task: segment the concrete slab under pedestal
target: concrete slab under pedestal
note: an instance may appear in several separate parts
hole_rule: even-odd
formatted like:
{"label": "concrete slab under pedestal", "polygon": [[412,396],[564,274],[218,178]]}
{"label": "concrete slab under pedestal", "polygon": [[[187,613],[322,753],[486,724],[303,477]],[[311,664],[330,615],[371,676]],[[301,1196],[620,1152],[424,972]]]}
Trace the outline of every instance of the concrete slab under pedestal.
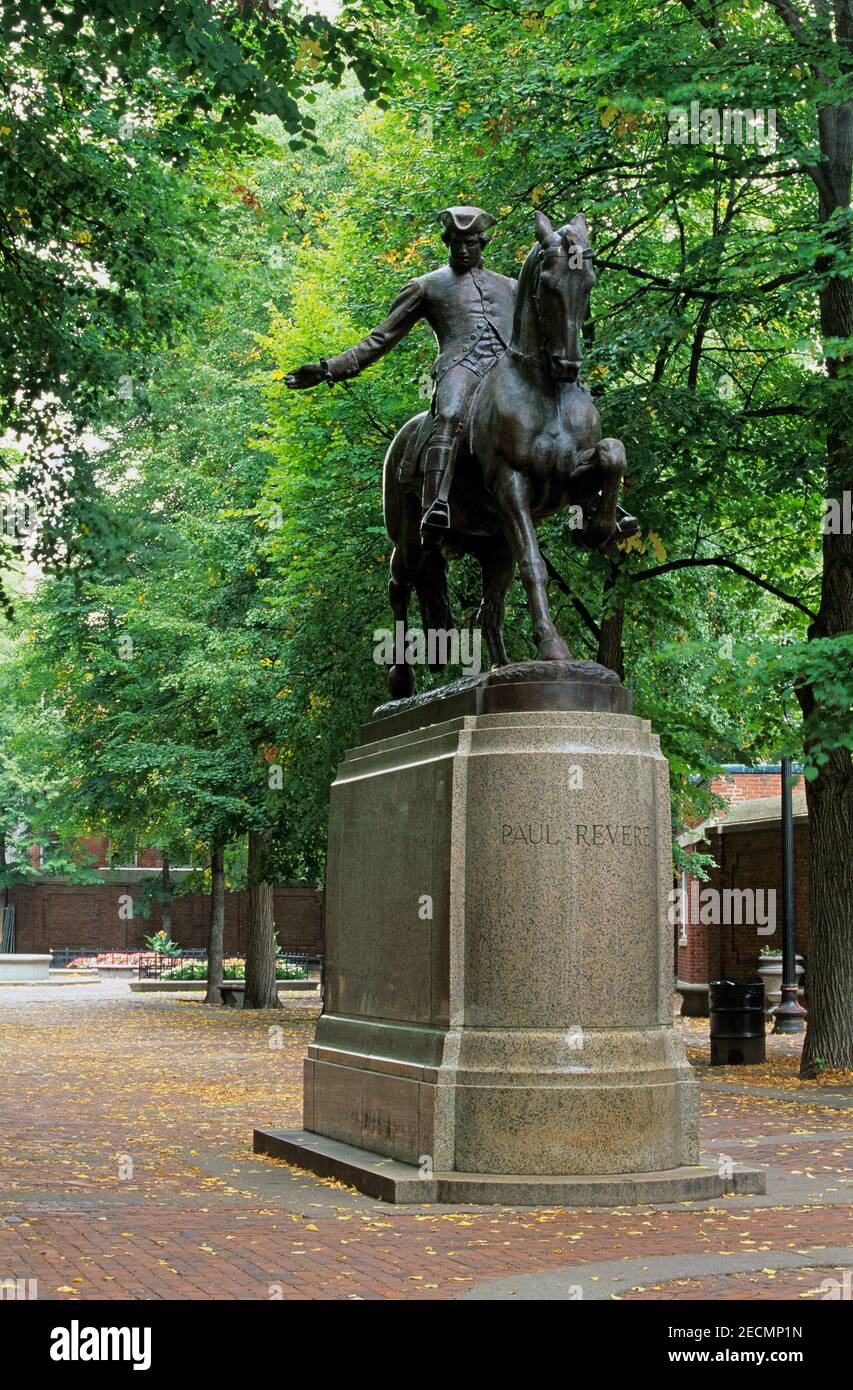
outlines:
{"label": "concrete slab under pedestal", "polygon": [[727,1176],[721,1176],[718,1166],[696,1164],[657,1172],[622,1174],[566,1175],[481,1174],[455,1171],[433,1172],[304,1130],[254,1130],[254,1151],[286,1162],[321,1177],[330,1177],[349,1184],[367,1196],[397,1204],[458,1204],[573,1207],[580,1208],[714,1200],[728,1194],[764,1194],[767,1177],[763,1169],[738,1166]]}

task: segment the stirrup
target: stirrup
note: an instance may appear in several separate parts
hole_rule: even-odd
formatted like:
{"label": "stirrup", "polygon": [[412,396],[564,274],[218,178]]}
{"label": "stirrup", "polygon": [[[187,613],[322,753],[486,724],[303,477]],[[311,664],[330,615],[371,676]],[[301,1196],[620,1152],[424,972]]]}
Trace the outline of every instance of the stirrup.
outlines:
{"label": "stirrup", "polygon": [[427,509],[421,520],[421,531],[436,529],[445,530],[450,529],[451,524],[449,506],[447,502],[441,499],[436,499]]}

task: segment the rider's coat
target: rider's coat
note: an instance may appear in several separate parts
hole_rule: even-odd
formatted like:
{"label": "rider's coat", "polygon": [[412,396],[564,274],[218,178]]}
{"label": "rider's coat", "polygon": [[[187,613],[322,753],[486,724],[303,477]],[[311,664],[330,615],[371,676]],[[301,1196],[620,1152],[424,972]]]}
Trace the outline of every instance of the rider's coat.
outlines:
{"label": "rider's coat", "polygon": [[484,338],[495,336],[505,348],[511,339],[516,281],[480,266],[465,270],[457,270],[448,265],[410,281],[396,298],[386,319],[358,344],[327,360],[331,379],[337,381],[355,376],[389,351],[423,318],[429,324],[438,340],[439,354],[432,372],[438,388],[448,371],[465,360]]}
{"label": "rider's coat", "polygon": [[401,480],[413,476],[432,435],[449,439],[460,437],[478,383],[509,344],[512,334],[516,280],[479,266],[463,270],[448,265],[410,281],[397,296],[386,319],[359,343],[327,361],[328,375],[332,382],[354,377],[393,348],[419,320],[425,320],[434,331],[440,351],[432,370],[434,386],[431,409],[410,433],[396,474]]}

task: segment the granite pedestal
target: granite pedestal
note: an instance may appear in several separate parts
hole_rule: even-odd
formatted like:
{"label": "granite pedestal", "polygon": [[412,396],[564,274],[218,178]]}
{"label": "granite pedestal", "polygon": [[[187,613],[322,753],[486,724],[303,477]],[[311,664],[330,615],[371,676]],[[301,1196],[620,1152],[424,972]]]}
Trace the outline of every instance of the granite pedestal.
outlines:
{"label": "granite pedestal", "polygon": [[666,915],[672,881],[668,771],[651,726],[630,713],[630,697],[612,673],[591,663],[525,663],[381,709],[342,763],[332,788],[326,894],[326,995],[323,1013],[305,1063],[304,1131],[256,1131],[255,1148],[393,1200],[603,1203],[713,1197],[730,1190],[764,1190],[760,1174],[723,1177],[698,1165],[697,1085],[672,1022],[672,931]]}

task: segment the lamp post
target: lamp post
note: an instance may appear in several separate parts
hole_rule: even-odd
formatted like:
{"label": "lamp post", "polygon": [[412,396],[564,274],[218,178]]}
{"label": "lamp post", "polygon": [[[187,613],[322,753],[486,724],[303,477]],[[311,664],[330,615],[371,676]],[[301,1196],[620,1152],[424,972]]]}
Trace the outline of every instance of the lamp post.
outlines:
{"label": "lamp post", "polygon": [[782,957],[782,979],[780,1003],[773,1011],[774,1024],[773,1033],[799,1033],[804,1031],[806,1014],[797,997],[796,959],[796,926],[792,784],[792,758],[783,755],[781,762],[781,801],[783,904]]}

